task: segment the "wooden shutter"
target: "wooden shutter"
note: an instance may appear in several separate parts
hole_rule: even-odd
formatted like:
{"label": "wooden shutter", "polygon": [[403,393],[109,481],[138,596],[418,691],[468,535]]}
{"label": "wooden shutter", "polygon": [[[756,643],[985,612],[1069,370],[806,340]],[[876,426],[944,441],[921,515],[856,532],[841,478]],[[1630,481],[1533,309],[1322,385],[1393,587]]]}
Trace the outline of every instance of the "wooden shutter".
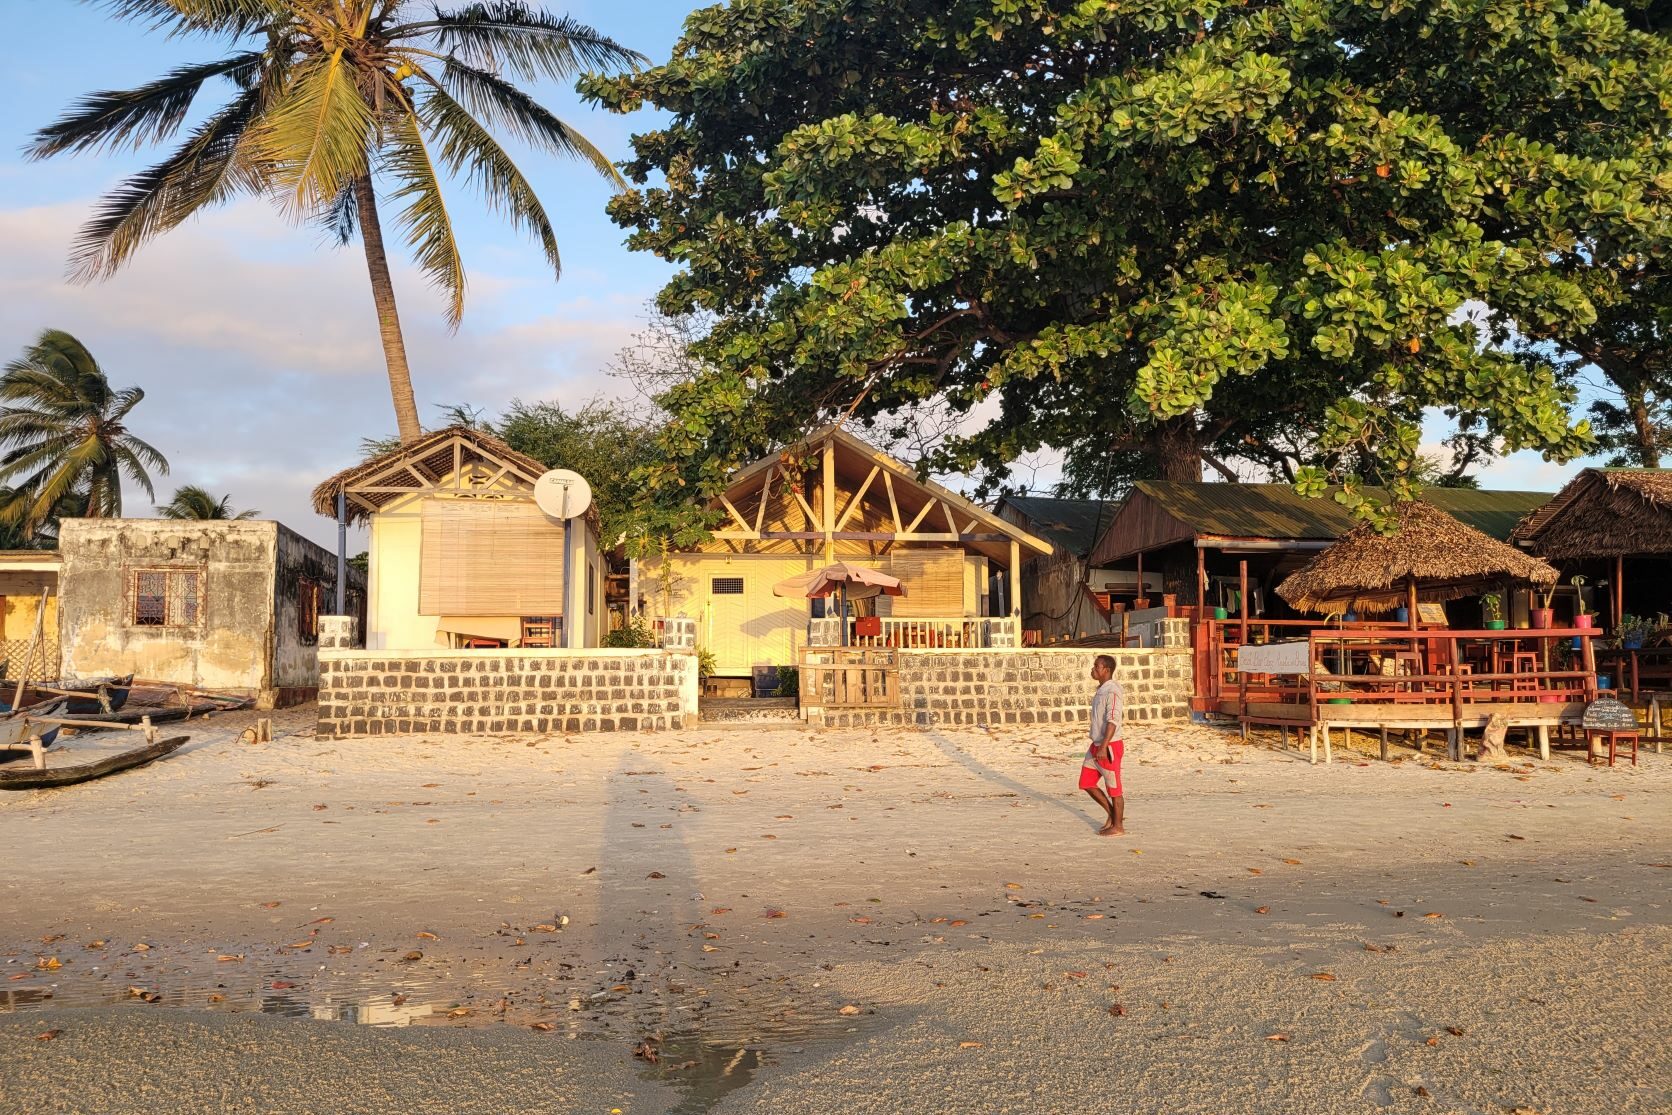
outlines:
{"label": "wooden shutter", "polygon": [[530,503],[502,501],[426,499],[422,504],[422,528],[419,613],[425,615],[471,616],[558,616],[564,612],[563,575],[563,528]]}
{"label": "wooden shutter", "polygon": [[906,595],[888,599],[890,614],[895,617],[921,618],[926,617],[956,618],[965,616],[964,593],[964,555],[961,550],[949,549],[900,550],[890,555],[887,572],[901,580]]}

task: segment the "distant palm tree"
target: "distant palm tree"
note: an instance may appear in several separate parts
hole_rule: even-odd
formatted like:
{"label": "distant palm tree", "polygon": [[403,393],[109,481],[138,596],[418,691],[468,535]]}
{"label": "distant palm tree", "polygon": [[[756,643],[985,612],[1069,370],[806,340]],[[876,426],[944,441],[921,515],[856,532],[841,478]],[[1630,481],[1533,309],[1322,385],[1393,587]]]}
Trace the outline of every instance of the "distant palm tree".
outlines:
{"label": "distant palm tree", "polygon": [[319,221],[346,245],[358,229],[366,258],[400,438],[410,442],[421,434],[374,190],[374,173],[388,180],[397,218],[421,270],[448,296],[448,324],[456,326],[462,314],[466,279],[440,183],[446,174],[468,179],[484,193],[487,205],[537,237],[555,274],[561,267],[555,234],[534,189],[489,129],[497,128],[543,151],[580,158],[620,189],[623,181],[599,149],[504,77],[569,79],[583,69],[632,67],[646,59],[582,24],[518,0],[475,0],[449,12],[405,0],[106,0],[115,13],[176,34],[222,37],[233,52],[211,62],[185,66],[132,90],[93,92],[33,138],[32,158],[89,150],[135,148],[171,137],[185,124],[199,90],[220,77],[236,87],[231,101],[213,113],[164,161],[126,181],[103,200],[77,242],[72,261],[81,278],[108,276],[144,243],[215,203],[250,194],[273,198],[289,216]]}
{"label": "distant palm tree", "polygon": [[259,513],[254,510],[246,510],[233,513],[230,494],[218,500],[202,487],[188,484],[176,489],[169,502],[156,508],[161,518],[180,520],[231,520],[240,521],[257,518]]}
{"label": "distant palm tree", "polygon": [[169,465],[156,449],[128,432],[124,421],[145,395],[138,386],[114,391],[94,358],[82,343],[65,331],[48,329],[0,374],[0,482],[11,485],[0,505],[0,522],[15,524],[28,539],[45,523],[63,513],[67,499],[77,496],[86,517],[119,517],[122,512],[122,479],[124,475],[154,500],[151,470],[166,475]]}

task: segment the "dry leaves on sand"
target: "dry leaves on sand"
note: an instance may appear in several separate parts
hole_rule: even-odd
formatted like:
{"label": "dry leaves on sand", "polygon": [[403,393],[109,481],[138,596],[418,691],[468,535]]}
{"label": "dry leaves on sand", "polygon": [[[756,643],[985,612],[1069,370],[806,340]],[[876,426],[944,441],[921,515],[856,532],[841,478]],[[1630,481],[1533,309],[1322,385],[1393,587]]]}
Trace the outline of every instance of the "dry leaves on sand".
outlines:
{"label": "dry leaves on sand", "polygon": [[1311,974],[1310,978],[1315,980],[1332,982],[1337,980],[1337,976],[1333,972],[1324,971]]}
{"label": "dry leaves on sand", "polygon": [[415,934],[417,938],[429,940],[441,940],[438,936],[431,932],[427,931],[420,931]]}
{"label": "dry leaves on sand", "polygon": [[1287,1042],[1291,1040],[1290,1035],[1286,1033],[1278,1032],[1266,1035],[1265,1040],[1277,1042]]}
{"label": "dry leaves on sand", "polygon": [[839,1008],[837,1013],[843,1016],[854,1016],[861,1013],[861,1008],[853,1004],[846,1004]]}
{"label": "dry leaves on sand", "polygon": [[1127,1016],[1127,1011],[1123,1004],[1118,1003],[1111,1005],[1108,1009],[1108,1013],[1113,1017],[1119,1018]]}
{"label": "dry leaves on sand", "polygon": [[61,1035],[63,1029],[55,1028],[41,1032],[34,1036],[36,1041],[49,1041],[54,1040]]}
{"label": "dry leaves on sand", "polygon": [[984,1048],[984,1043],[976,1041],[964,1041],[959,1043],[959,1048],[964,1049],[977,1049]]}

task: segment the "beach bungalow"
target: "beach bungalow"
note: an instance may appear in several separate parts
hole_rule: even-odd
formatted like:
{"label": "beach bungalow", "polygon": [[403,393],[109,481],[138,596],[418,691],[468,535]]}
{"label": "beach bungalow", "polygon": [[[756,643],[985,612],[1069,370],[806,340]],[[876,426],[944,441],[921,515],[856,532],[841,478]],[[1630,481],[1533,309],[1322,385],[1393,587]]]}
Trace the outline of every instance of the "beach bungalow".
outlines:
{"label": "beach bungalow", "polygon": [[599,518],[595,506],[570,525],[547,516],[536,505],[533,492],[545,466],[483,431],[458,425],[431,433],[339,473],[314,490],[314,508],[346,525],[367,524],[369,576],[365,642],[366,650],[429,650],[468,647],[586,648],[598,646],[605,616],[603,559],[599,547]]}
{"label": "beach bungalow", "polygon": [[[1183,604],[1201,602],[1206,608],[1222,608],[1231,617],[1241,614],[1245,591],[1249,616],[1279,618],[1296,615],[1273,592],[1275,586],[1358,524],[1349,511],[1329,497],[1305,498],[1287,484],[1248,484],[1142,481],[1133,486],[1088,558],[1093,568],[1128,569],[1147,580],[1153,572],[1162,575],[1166,591]],[[1492,539],[1504,542],[1522,518],[1549,499],[1547,493],[1431,487],[1422,494],[1425,501]]]}
{"label": "beach bungalow", "polygon": [[1120,604],[1130,610],[1149,606],[1148,600],[1161,601],[1162,581],[1158,571],[1149,572],[1141,585],[1133,569],[1093,568],[1087,563],[1092,551],[1120,507],[1119,500],[1071,499],[1006,495],[995,506],[995,513],[1009,522],[1053,544],[1051,555],[1024,557],[1021,581],[1022,624],[1028,640],[1048,645],[1115,631],[1113,605]]}
{"label": "beach bungalow", "polygon": [[724,519],[709,541],[695,549],[652,558],[641,565],[638,597],[645,614],[656,620],[694,620],[697,644],[713,654],[716,678],[746,678],[759,669],[793,665],[808,640],[838,642],[842,619],[824,614],[824,602],[774,595],[774,586],[838,560],[880,569],[902,581],[906,594],[861,601],[847,618],[849,643],[904,647],[1020,645],[1021,567],[1028,556],[1050,556],[1053,544],[938,484],[918,478],[912,469],[835,424],[817,430],[792,449],[760,460],[737,472],[710,508]]}

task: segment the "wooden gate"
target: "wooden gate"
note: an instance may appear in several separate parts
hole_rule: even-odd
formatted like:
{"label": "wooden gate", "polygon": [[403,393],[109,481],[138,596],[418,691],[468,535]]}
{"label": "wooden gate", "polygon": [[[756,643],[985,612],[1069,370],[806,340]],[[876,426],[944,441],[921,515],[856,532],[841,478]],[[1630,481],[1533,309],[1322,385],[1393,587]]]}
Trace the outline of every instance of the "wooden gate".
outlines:
{"label": "wooden gate", "polygon": [[804,710],[815,708],[872,708],[897,707],[900,703],[898,679],[899,652],[893,648],[855,647],[806,647],[799,654],[800,707]]}

